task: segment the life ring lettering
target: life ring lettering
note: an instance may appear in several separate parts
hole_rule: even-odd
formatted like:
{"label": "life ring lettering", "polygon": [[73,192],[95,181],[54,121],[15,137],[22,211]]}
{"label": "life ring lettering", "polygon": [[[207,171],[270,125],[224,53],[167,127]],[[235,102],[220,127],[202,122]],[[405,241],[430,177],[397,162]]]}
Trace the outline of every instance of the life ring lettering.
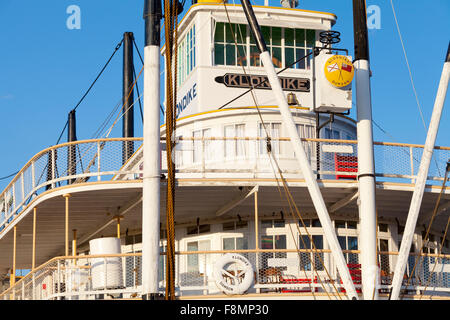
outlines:
{"label": "life ring lettering", "polygon": [[[229,253],[220,257],[215,264],[213,273],[216,284],[219,289],[226,294],[243,294],[249,289],[253,282],[254,278],[254,272],[251,263],[242,255],[233,253]],[[226,267],[231,264],[235,264],[235,271],[228,271]]]}

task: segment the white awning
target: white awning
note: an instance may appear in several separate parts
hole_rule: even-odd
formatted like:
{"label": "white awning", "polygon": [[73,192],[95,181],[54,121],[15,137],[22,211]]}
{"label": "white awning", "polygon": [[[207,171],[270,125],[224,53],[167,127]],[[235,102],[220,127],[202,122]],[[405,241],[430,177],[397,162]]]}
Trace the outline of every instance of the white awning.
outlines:
{"label": "white awning", "polygon": [[[281,19],[277,19],[269,14],[267,17],[258,17],[258,23],[262,26],[272,26],[279,27],[292,28],[294,22]],[[231,23],[242,24],[249,24],[244,16],[229,15],[229,21],[226,14],[221,14],[213,13],[212,15],[213,19],[217,22],[227,22],[231,21]],[[295,23],[296,27],[299,28],[318,30],[327,30],[325,26],[319,23],[311,21],[306,21],[306,19],[302,18],[303,21],[297,20]]]}

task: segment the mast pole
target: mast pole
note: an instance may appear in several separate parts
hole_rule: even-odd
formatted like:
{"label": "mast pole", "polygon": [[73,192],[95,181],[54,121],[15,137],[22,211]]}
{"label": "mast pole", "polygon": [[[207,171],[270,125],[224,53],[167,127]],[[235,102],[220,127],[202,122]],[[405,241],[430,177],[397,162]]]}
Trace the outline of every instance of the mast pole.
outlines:
{"label": "mast pole", "polygon": [[259,25],[249,0],[241,0],[246,17],[260,53],[260,57],[268,76],[269,82],[276,97],[284,125],[288,131],[294,151],[307,184],[309,192],[321,223],[339,272],[341,278],[349,298],[357,301],[358,297],[353,282],[352,282],[348,268],[330,218],[319,187],[303,147],[285,96],[282,90],[279,79],[274,68],[271,57],[261,33]]}
{"label": "mast pole", "polygon": [[[69,112],[68,119],[68,137],[67,141],[72,142],[77,141],[76,130],[76,113],[75,109],[74,109]],[[76,175],[76,146],[74,145],[69,145],[68,148],[68,170],[67,174],[70,175]],[[75,179],[70,179],[67,183],[71,184],[75,182]]]}
{"label": "mast pole", "polygon": [[430,164],[432,157],[437,134],[448,87],[450,75],[450,42],[448,49],[436,97],[432,115],[429,127],[421,161],[411,202],[403,235],[400,249],[396,265],[394,272],[394,276],[392,286],[391,300],[398,300],[405,270],[418,217],[428,174]]}
{"label": "mast pole", "polygon": [[158,298],[158,279],[160,255],[159,243],[160,239],[160,118],[160,40],[161,0],[145,0],[144,16],[145,22],[144,77],[144,110],[143,133],[143,189],[142,212],[142,300],[154,300]]}
{"label": "mast pole", "polygon": [[[123,116],[122,129],[122,136],[125,138],[134,137],[134,109],[133,105],[134,101],[134,93],[133,84],[134,80],[133,65],[133,41],[134,37],[132,32],[125,32],[123,36],[123,108],[122,112]],[[123,143],[123,149],[122,153],[123,163],[125,163],[134,152],[133,143],[132,141],[127,141]]]}
{"label": "mast pole", "polygon": [[378,280],[377,249],[376,194],[373,136],[372,117],[371,89],[370,82],[370,70],[366,4],[365,0],[353,0],[354,30],[355,62],[356,96],[357,118],[357,134],[359,195],[360,237],[361,266],[363,298],[366,300],[378,299],[378,291],[376,288]]}

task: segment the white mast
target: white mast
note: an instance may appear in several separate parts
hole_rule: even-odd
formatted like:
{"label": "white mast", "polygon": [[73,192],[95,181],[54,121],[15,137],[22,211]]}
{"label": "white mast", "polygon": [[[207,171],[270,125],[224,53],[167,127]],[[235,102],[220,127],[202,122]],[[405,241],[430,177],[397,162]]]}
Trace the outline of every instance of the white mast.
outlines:
{"label": "white mast", "polygon": [[394,273],[392,288],[391,299],[395,300],[399,299],[399,295],[413,237],[419,213],[429,169],[439,125],[448,87],[450,75],[450,43],[449,45],[437,94],[424,148],[422,157],[410,206],[402,240],[398,258]]}
{"label": "white mast", "polygon": [[343,284],[350,299],[358,299],[356,291],[349,272],[348,268],[326,207],[317,182],[303,147],[285,96],[283,92],[270,55],[261,34],[260,29],[249,0],[242,0],[244,11],[260,52],[260,58],[267,73],[269,82],[276,97],[284,125],[287,129],[290,137],[292,146],[307,184],[309,192],[315,207],[334,258]]}
{"label": "white mast", "polygon": [[360,227],[361,231],[359,241],[360,243],[361,261],[362,288],[364,300],[378,299],[378,292],[377,288],[378,278],[377,253],[377,245],[376,232],[377,230],[376,213],[374,155],[372,121],[371,89],[370,84],[370,70],[368,40],[366,7],[365,0],[353,0],[354,30],[355,56],[356,101],[357,113],[358,178],[359,184],[359,205]]}
{"label": "white mast", "polygon": [[142,216],[142,299],[151,300],[158,298],[158,277],[160,253],[159,247],[160,235],[160,117],[160,30],[161,8],[160,0],[145,0],[144,18],[146,22],[144,58],[144,91],[143,134],[143,185]]}

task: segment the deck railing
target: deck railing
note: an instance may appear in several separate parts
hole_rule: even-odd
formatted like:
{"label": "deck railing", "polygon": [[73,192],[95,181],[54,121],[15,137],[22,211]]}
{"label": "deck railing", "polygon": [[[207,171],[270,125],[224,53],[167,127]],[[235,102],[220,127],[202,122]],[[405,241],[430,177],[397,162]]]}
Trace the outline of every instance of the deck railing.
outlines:
{"label": "deck railing", "polygon": [[[64,185],[112,180],[140,179],[142,175],[142,138],[112,138],[80,141],[58,145],[44,150],[35,155],[16,175],[0,195],[0,232],[20,214],[35,197],[51,189]],[[265,138],[252,137],[226,137],[184,138],[177,140],[175,159],[178,177],[199,178],[211,177],[220,178],[229,178],[235,176],[248,179],[274,177],[273,163],[267,155]],[[321,179],[355,179],[357,164],[357,149],[356,141],[347,140],[303,139],[304,147],[311,162],[312,169],[316,171]],[[413,183],[417,173],[423,149],[421,145],[375,142],[375,160],[377,181],[393,181]],[[301,171],[294,157],[289,138],[271,138],[271,148],[284,174],[289,177],[301,177]],[[446,163],[450,158],[450,147],[435,147],[434,156],[430,169],[427,184],[442,184]],[[123,152],[125,144],[128,151],[132,149],[135,153],[125,162]],[[162,173],[166,172],[167,164],[165,151],[162,151]],[[341,156],[338,165],[337,155]]]}
{"label": "deck railing", "polygon": [[[343,295],[345,291],[342,285],[331,254],[330,250],[291,250],[287,249],[269,250],[256,249],[252,250],[202,251],[176,252],[175,275],[176,295],[180,297],[203,297],[225,295],[219,287],[213,271],[219,258],[228,253],[236,253],[246,258],[250,263],[254,278],[248,289],[244,294],[263,295],[268,293],[314,295],[333,300],[344,299]],[[62,300],[125,299],[140,298],[142,273],[141,262],[141,253],[67,257],[57,257],[37,268],[0,295],[0,300]],[[450,255],[424,254],[411,254],[403,282],[402,295],[425,299],[450,297]],[[388,295],[391,287],[393,265],[398,253],[379,252],[380,271],[376,286],[379,293]],[[344,250],[352,278],[356,288],[360,293],[361,285],[361,274],[359,260],[360,251]],[[164,292],[164,274],[165,262],[164,255],[160,257],[160,292]],[[233,276],[241,273],[230,263],[226,274]]]}

